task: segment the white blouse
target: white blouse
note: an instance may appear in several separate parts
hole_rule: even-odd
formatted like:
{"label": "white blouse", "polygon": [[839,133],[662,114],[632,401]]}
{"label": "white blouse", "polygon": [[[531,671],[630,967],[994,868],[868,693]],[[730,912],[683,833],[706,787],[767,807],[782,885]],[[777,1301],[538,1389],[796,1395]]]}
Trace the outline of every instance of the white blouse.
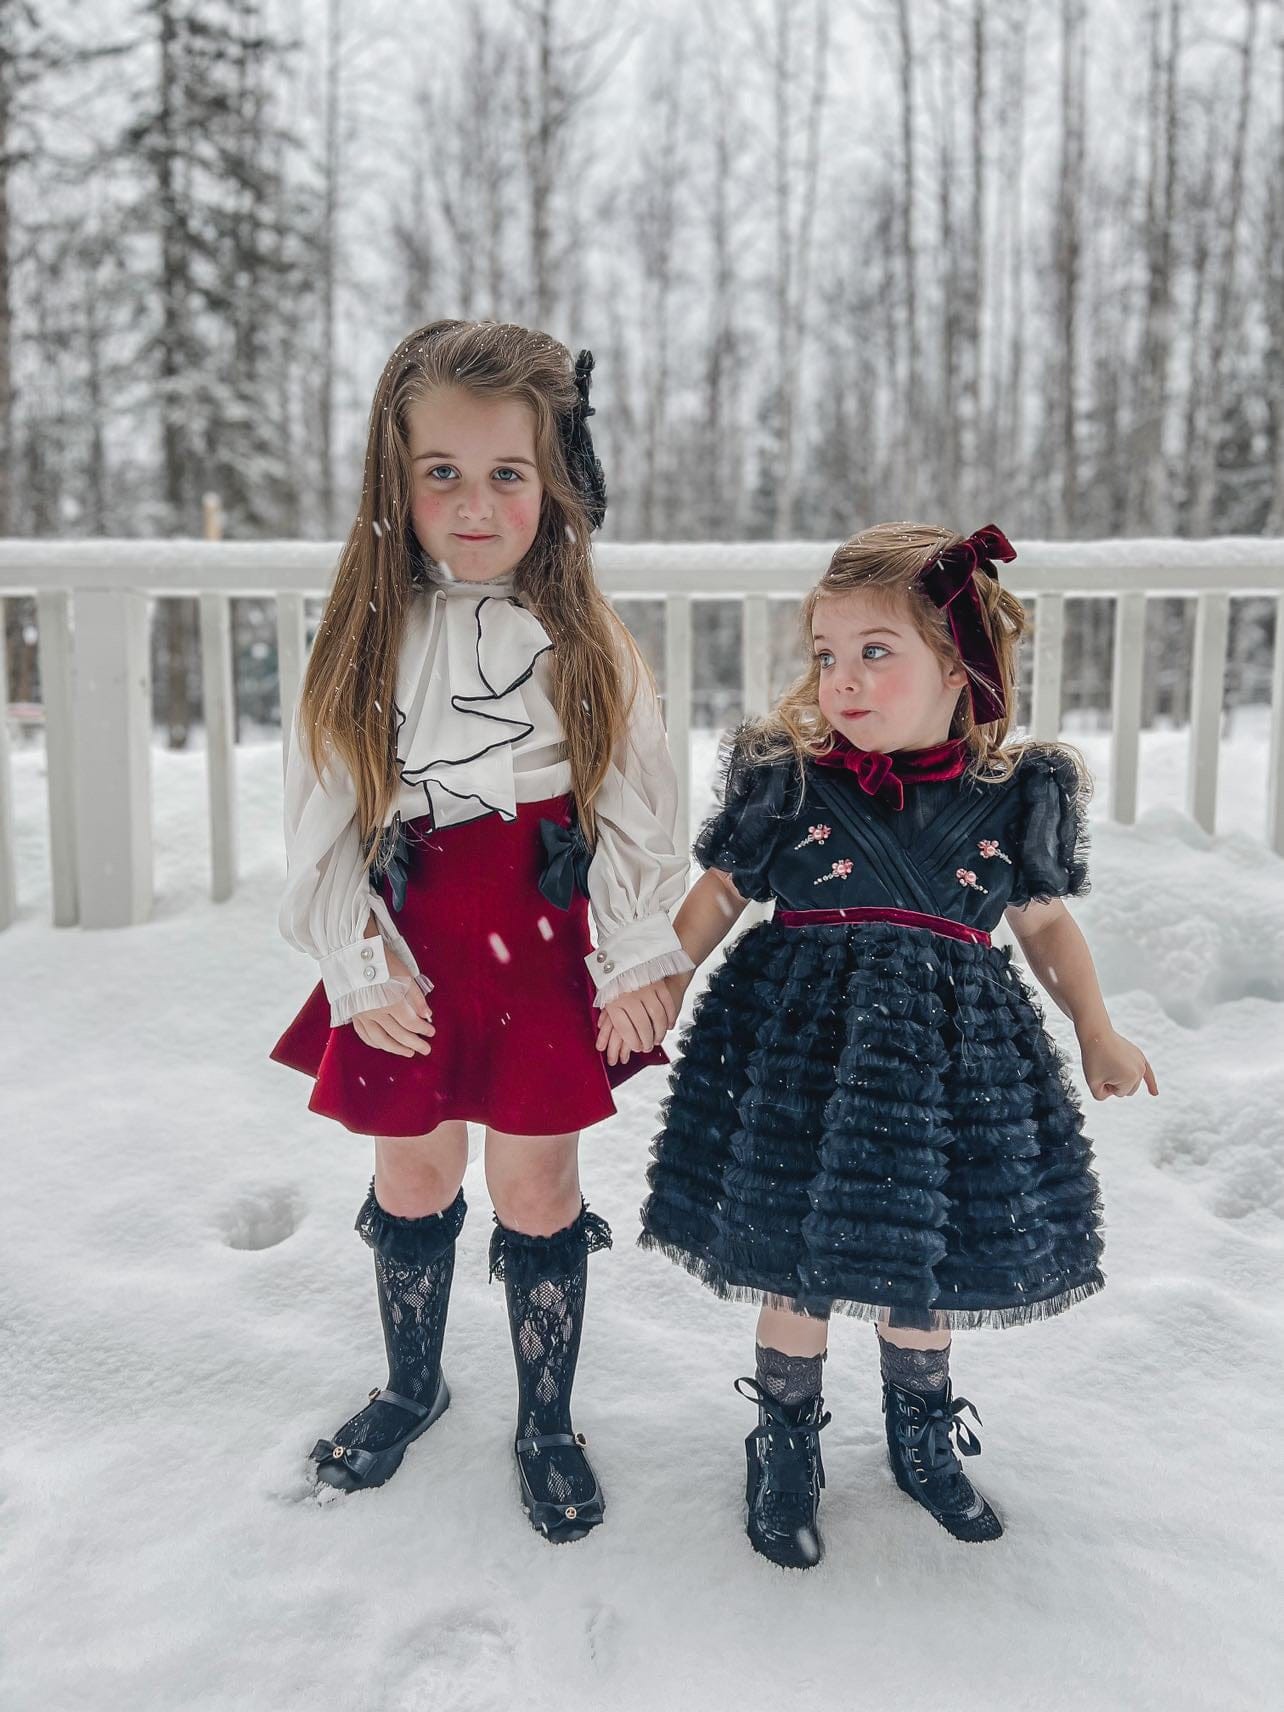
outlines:
{"label": "white blouse", "polygon": [[[513,821],[517,804],[570,793],[571,771],[552,695],[552,641],[534,615],[518,602],[508,577],[484,584],[440,583],[417,593],[410,607],[398,667],[395,718],[397,768],[402,782],[386,821],[431,815],[435,826],[451,826],[493,813]],[[656,697],[646,681],[634,685],[627,732],[594,801],[597,839],[587,879],[598,948],[587,957],[599,1006],[672,973],[693,968],[669,920],[685,893],[689,859],[673,849],[678,801],[675,776]],[[370,886],[355,821],[356,794],[348,770],[332,755],[319,780],[300,741],[296,704],[288,747],[285,784],[286,885],[279,916],[280,931],[290,943],[318,959],[334,1027],[404,995],[406,985],[387,968],[389,946],[427,991],[431,989],[431,965],[422,971],[380,893]],[[372,913],[379,935],[364,937]]]}

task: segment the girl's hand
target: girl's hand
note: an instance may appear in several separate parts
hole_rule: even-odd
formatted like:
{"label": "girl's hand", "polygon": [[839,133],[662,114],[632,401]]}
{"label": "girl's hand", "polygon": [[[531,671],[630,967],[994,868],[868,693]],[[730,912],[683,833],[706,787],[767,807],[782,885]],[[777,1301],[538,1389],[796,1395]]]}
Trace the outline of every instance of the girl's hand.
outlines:
{"label": "girl's hand", "polygon": [[630,1051],[624,1040],[623,1036],[610,1022],[605,1022],[599,1032],[598,1041],[598,1051],[605,1051],[608,1063],[613,1064],[627,1064],[630,1056]]}
{"label": "girl's hand", "polygon": [[1128,1097],[1137,1092],[1143,1081],[1151,1095],[1157,1095],[1158,1089],[1153,1070],[1141,1049],[1112,1029],[1081,1042],[1083,1074],[1094,1098],[1101,1100],[1111,1096]]}
{"label": "girl's hand", "polygon": [[353,1029],[367,1045],[401,1056],[429,1055],[431,1049],[427,1039],[435,1034],[431,1010],[425,996],[402,961],[388,948],[386,954],[390,977],[403,979],[407,984],[406,994],[394,1003],[360,1012],[351,1020]]}
{"label": "girl's hand", "polygon": [[632,1052],[644,1053],[653,1050],[676,1020],[677,1010],[672,993],[664,979],[623,995],[602,1008],[596,1045],[599,1052],[605,1051],[610,1064],[627,1063]]}

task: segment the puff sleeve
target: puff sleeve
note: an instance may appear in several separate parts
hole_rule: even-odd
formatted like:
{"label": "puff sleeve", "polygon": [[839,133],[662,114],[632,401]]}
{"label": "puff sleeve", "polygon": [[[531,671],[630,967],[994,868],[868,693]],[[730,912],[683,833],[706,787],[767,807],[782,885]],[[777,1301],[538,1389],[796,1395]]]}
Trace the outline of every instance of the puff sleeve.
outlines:
{"label": "puff sleeve", "polygon": [[657,699],[651,685],[626,661],[623,670],[634,673],[628,731],[594,800],[596,844],[588,872],[588,892],[599,944],[586,960],[595,985],[598,1008],[663,977],[693,969],[670,921],[685,893],[689,868],[688,852],[674,849],[678,799],[676,778]]}
{"label": "puff sleeve", "polygon": [[1049,747],[1030,751],[1022,758],[1017,786],[1021,803],[1011,907],[1021,907],[1031,902],[1084,894],[1089,890],[1088,869],[1087,805],[1091,795],[1091,781],[1080,773],[1073,759],[1064,749]]}
{"label": "puff sleeve", "polygon": [[789,814],[788,799],[796,769],[788,759],[754,763],[744,754],[743,729],[732,734],[723,762],[720,809],[702,827],[693,846],[696,859],[704,869],[715,868],[729,874],[740,896],[762,904],[774,896],[767,876]]}
{"label": "puff sleeve", "polygon": [[[291,727],[285,774],[284,812],[287,876],[278,916],[279,930],[289,943],[318,960],[320,977],[331,1006],[331,1026],[340,1026],[362,1011],[389,1004],[404,996],[407,982],[389,972],[386,947],[390,946],[426,991],[430,989],[381,896],[371,889],[355,820],[356,792],[346,768],[333,757],[318,779],[299,736],[297,707]],[[378,936],[364,937],[372,912],[380,929]]]}

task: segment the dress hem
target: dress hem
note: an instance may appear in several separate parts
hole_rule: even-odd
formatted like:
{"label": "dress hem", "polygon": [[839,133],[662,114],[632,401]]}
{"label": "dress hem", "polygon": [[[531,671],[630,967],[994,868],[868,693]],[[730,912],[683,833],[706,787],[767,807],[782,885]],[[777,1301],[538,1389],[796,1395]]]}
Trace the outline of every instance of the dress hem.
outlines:
{"label": "dress hem", "polygon": [[[1011,1305],[947,1309],[933,1305],[926,1310],[951,1330],[1000,1329],[1048,1319],[1105,1288],[1105,1275],[1099,1269],[1085,1281],[1037,1300]],[[703,1256],[645,1230],[637,1238],[637,1247],[663,1254],[711,1290],[719,1299],[760,1305],[769,1301],[777,1303],[789,1292],[730,1282],[720,1268]],[[879,1303],[837,1297],[824,1299],[831,1312],[876,1323],[891,1312],[908,1306],[903,1303]],[[806,1310],[810,1298],[797,1298]],[[820,1306],[818,1298],[811,1305]]]}

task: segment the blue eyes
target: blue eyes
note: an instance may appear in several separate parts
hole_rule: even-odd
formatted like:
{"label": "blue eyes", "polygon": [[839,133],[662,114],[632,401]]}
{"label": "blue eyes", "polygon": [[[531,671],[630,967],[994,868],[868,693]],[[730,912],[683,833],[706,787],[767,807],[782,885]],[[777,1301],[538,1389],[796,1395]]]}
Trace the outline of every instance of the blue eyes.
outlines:
{"label": "blue eyes", "polygon": [[[829,650],[818,650],[815,657],[822,669],[826,669],[834,664],[835,656]],[[871,657],[871,651],[875,651],[879,655],[887,655],[892,651],[884,645],[876,644],[867,644],[862,651],[862,657],[867,658]]]}
{"label": "blue eyes", "polygon": [[[500,480],[501,485],[513,485],[523,480],[521,473],[506,466],[499,466],[492,473],[495,478]],[[448,481],[459,473],[454,467],[447,464],[441,464],[430,469],[427,473],[430,479]]]}

